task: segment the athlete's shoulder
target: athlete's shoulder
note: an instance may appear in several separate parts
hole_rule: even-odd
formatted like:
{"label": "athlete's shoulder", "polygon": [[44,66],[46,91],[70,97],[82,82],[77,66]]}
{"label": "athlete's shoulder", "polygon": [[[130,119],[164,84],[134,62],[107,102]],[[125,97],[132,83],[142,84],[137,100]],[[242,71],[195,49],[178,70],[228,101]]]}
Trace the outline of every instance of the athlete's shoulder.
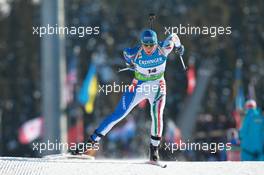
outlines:
{"label": "athlete's shoulder", "polygon": [[125,48],[123,51],[124,57],[127,59],[133,59],[136,55],[140,49],[140,48],[139,44],[138,46],[136,46],[132,48]]}
{"label": "athlete's shoulder", "polygon": [[122,51],[128,55],[133,55],[137,54],[138,50],[139,52],[140,46],[138,45],[132,48],[126,48]]}

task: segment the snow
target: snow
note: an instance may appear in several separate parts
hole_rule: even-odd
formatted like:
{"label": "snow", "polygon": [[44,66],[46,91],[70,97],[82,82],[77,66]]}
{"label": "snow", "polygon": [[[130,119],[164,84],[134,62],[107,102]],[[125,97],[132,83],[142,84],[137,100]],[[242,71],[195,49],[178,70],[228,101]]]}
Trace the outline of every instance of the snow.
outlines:
{"label": "snow", "polygon": [[33,174],[39,174],[70,175],[78,175],[82,174],[91,175],[147,175],[213,175],[264,175],[264,162],[177,162],[179,161],[162,162],[168,164],[167,168],[162,168],[144,163],[146,160],[141,159],[137,160],[112,160],[108,159],[102,160],[61,159],[35,158],[4,157],[0,157],[0,174],[3,175],[26,174],[24,175]]}

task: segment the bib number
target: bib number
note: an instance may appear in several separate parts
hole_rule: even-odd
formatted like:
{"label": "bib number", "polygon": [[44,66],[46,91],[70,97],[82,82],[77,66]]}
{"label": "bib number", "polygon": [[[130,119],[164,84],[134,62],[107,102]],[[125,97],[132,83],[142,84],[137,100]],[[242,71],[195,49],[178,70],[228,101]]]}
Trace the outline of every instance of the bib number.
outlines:
{"label": "bib number", "polygon": [[151,74],[158,72],[157,71],[157,69],[155,68],[151,69],[148,69],[148,73]]}

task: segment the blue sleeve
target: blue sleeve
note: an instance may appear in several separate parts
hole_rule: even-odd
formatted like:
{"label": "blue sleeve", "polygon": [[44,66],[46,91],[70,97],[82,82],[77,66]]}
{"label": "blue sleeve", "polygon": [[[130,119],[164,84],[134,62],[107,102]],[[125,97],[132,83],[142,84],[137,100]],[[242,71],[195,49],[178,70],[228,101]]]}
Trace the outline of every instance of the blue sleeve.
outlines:
{"label": "blue sleeve", "polygon": [[137,54],[139,50],[139,48],[141,47],[137,46],[133,48],[125,48],[123,51],[124,61],[125,59],[126,63],[131,64],[131,60],[132,62],[133,60]]}
{"label": "blue sleeve", "polygon": [[160,41],[158,44],[159,44],[159,47],[163,47],[164,41]]}

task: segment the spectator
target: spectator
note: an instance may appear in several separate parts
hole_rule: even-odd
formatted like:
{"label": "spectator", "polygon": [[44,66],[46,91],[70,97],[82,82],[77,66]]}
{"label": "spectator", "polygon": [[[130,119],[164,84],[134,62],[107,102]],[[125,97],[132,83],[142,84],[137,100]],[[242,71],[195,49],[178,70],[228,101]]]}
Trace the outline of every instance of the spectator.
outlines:
{"label": "spectator", "polygon": [[242,124],[242,126],[240,130],[241,148],[242,148],[241,155],[241,160],[244,161],[259,161],[264,160],[264,118],[260,112],[257,108],[257,104],[256,104],[255,100],[248,100],[246,103],[246,115]]}

